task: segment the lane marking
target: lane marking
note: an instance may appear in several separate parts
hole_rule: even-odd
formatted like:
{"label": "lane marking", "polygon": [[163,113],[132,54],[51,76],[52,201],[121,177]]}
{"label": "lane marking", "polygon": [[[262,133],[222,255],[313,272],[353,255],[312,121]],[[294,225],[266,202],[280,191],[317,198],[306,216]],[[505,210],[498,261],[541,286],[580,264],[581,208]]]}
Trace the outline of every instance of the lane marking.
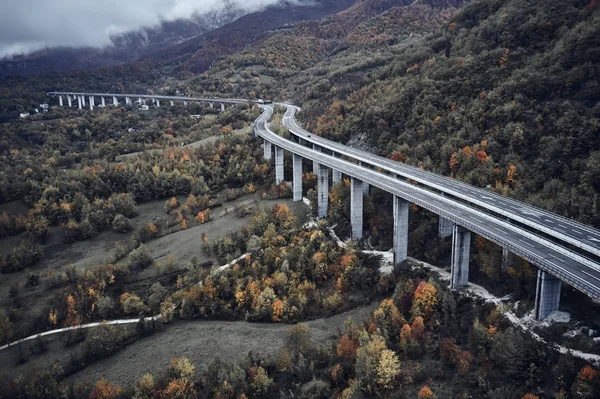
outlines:
{"label": "lane marking", "polygon": [[565,263],[564,260],[561,259],[552,254],[549,254],[549,256],[553,257],[553,258],[558,260],[559,261],[563,263]]}
{"label": "lane marking", "polygon": [[597,277],[589,273],[584,270],[581,270],[581,272],[599,281],[600,281],[600,278]]}
{"label": "lane marking", "polygon": [[532,244],[519,238],[518,240],[529,246],[533,248],[535,248],[535,245]]}
{"label": "lane marking", "polygon": [[509,234],[508,232],[504,230],[499,228],[500,227],[493,226],[491,226],[495,229],[503,233],[508,235]]}
{"label": "lane marking", "polygon": [[577,234],[583,234],[582,232],[575,229],[571,229],[571,231]]}

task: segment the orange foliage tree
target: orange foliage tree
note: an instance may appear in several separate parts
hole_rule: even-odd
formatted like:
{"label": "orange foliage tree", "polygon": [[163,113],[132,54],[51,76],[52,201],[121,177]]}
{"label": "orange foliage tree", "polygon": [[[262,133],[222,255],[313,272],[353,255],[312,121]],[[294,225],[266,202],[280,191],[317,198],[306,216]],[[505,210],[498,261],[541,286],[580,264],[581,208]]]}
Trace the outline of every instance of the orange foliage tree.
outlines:
{"label": "orange foliage tree", "polygon": [[437,290],[432,284],[421,281],[418,286],[414,293],[413,304],[411,311],[411,315],[414,317],[420,316],[426,318],[431,314],[434,308],[438,302]]}
{"label": "orange foliage tree", "polygon": [[121,394],[121,389],[119,386],[113,387],[107,380],[103,378],[97,382],[95,387],[88,398],[93,399],[111,399],[116,398]]}
{"label": "orange foliage tree", "polygon": [[418,395],[418,399],[429,399],[434,398],[434,395],[431,389],[427,386],[424,386],[419,390]]}

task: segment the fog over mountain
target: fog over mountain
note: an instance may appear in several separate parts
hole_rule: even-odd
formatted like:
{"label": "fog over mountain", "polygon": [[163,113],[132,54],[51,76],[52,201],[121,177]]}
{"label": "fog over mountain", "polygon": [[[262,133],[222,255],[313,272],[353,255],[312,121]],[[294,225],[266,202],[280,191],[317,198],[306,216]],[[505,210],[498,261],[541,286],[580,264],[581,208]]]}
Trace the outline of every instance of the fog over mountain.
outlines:
{"label": "fog over mountain", "polygon": [[[18,54],[25,54],[45,48],[62,46],[73,47],[102,47],[112,44],[111,37],[115,38],[126,32],[138,30],[143,27],[154,27],[178,19],[186,19],[212,12],[229,12],[232,7],[240,15],[259,10],[267,6],[281,2],[281,0],[248,0],[240,1],[204,0],[112,0],[96,1],[58,0],[51,2],[42,0],[1,1],[0,6],[0,58],[11,57]],[[312,0],[292,0],[285,3],[311,4]]]}

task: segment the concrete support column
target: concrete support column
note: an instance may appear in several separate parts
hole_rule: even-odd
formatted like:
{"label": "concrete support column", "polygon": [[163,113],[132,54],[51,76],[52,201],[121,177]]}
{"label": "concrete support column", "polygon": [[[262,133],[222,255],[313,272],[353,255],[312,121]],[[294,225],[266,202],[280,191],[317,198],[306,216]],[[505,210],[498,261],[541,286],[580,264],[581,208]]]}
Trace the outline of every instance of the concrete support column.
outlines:
{"label": "concrete support column", "polygon": [[118,100],[116,96],[113,96],[113,105],[116,106],[118,105]]}
{"label": "concrete support column", "polygon": [[266,160],[270,160],[272,155],[272,145],[269,141],[265,140],[264,141],[264,159]]}
{"label": "concrete support column", "polygon": [[298,154],[293,154],[293,201],[302,201],[303,197],[302,196],[302,159]]}
{"label": "concrete support column", "polygon": [[409,202],[395,195],[394,194],[393,201],[394,231],[393,246],[394,260],[394,264],[397,265],[405,261],[408,256],[407,249],[408,251],[408,226],[409,206]]}
{"label": "concrete support column", "polygon": [[131,99],[128,97],[127,96],[125,100],[126,105],[131,105]]}
{"label": "concrete support column", "polygon": [[212,102],[210,102],[210,108],[213,109],[214,109],[214,103]]}
{"label": "concrete support column", "polygon": [[183,103],[184,103],[184,106],[187,106],[188,103],[185,99]]}
{"label": "concrete support column", "polygon": [[[363,192],[365,195],[369,195],[370,191],[370,185],[368,183],[364,183],[363,181]],[[358,163],[359,166],[363,164],[362,163],[360,160]]]}
{"label": "concrete support column", "polygon": [[535,314],[537,320],[543,320],[554,311],[558,310],[560,301],[561,283],[559,279],[548,273],[538,269],[535,306]]}
{"label": "concrete support column", "polygon": [[[332,170],[332,178],[333,184],[336,184],[340,182],[342,177],[342,175],[341,171],[333,169]],[[337,154],[333,153],[333,156],[336,157],[336,155]]]}
{"label": "concrete support column", "polygon": [[101,97],[102,106],[104,107],[106,106],[105,97]]}
{"label": "concrete support column", "polygon": [[160,107],[160,100],[158,99],[154,100],[156,101],[156,106],[159,107]]}
{"label": "concrete support column", "polygon": [[72,107],[72,99],[70,95],[67,95],[68,106],[71,107]]}
{"label": "concrete support column", "polygon": [[89,96],[89,104],[90,110],[93,110],[95,105],[94,98],[94,96]]}
{"label": "concrete support column", "polygon": [[351,178],[351,207],[350,211],[351,215],[351,238],[354,240],[358,240],[362,239],[363,225],[363,182],[360,180],[355,178]]}
{"label": "concrete support column", "polygon": [[337,170],[334,169],[332,172],[332,176],[333,184],[335,184],[339,183],[342,179],[342,175],[341,171]]}
{"label": "concrete support column", "polygon": [[503,248],[502,257],[502,270],[506,270],[509,266],[513,265],[515,261],[515,254],[511,252],[508,248]]}
{"label": "concrete support column", "polygon": [[453,233],[453,228],[454,224],[449,220],[439,216],[439,220],[438,235],[441,238],[450,237]]}
{"label": "concrete support column", "polygon": [[276,180],[276,184],[278,185],[284,182],[284,149],[278,146],[275,146],[275,164]]}
{"label": "concrete support column", "polygon": [[[318,162],[314,161],[313,162],[313,172],[318,178],[319,174],[319,171],[320,165]],[[320,152],[321,152],[321,148],[318,146],[314,144],[313,145],[313,150]]]}
{"label": "concrete support column", "polygon": [[60,107],[63,107],[63,98],[60,94],[58,97],[59,97],[59,103]]}
{"label": "concrete support column", "polygon": [[318,181],[318,218],[325,218],[327,215],[328,204],[329,182],[329,169],[323,165],[319,165],[319,173],[317,177]]}
{"label": "concrete support column", "polygon": [[81,97],[82,104],[84,108],[86,106],[86,102],[85,97],[83,94]]}
{"label": "concrete support column", "polygon": [[225,103],[221,103],[221,112],[225,111]]}
{"label": "concrete support column", "polygon": [[174,102],[175,101],[171,100],[170,101],[171,106],[174,106]]}
{"label": "concrete support column", "polygon": [[454,225],[452,229],[453,230],[452,239],[451,279],[451,289],[456,289],[468,285],[468,281],[470,250],[471,232],[458,225]]}
{"label": "concrete support column", "polygon": [[81,96],[77,96],[78,102],[78,107],[81,111],[82,107],[82,101]]}

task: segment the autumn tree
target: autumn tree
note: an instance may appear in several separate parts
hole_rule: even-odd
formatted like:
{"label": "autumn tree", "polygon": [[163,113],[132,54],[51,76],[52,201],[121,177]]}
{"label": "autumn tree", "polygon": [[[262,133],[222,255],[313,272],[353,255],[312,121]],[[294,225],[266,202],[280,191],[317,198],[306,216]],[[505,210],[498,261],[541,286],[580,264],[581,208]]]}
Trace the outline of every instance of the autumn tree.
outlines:
{"label": "autumn tree", "polygon": [[577,378],[571,389],[571,392],[574,398],[579,399],[584,399],[593,398],[597,397],[597,374],[598,374],[596,370],[590,366],[586,364],[580,371],[577,376]]}
{"label": "autumn tree", "polygon": [[384,349],[381,353],[377,370],[377,382],[381,390],[387,390],[392,389],[395,385],[396,379],[400,372],[400,363],[398,357],[394,351],[388,349]]}
{"label": "autumn tree", "polygon": [[422,318],[427,319],[431,314],[438,302],[437,290],[433,285],[424,281],[421,281],[418,286],[414,293],[413,301],[413,305],[411,309],[411,315],[413,318],[419,316],[424,317]]}
{"label": "autumn tree", "polygon": [[343,362],[350,363],[354,361],[358,347],[358,342],[346,335],[341,335],[340,339],[336,347],[336,352],[339,359]]}
{"label": "autumn tree", "polygon": [[139,313],[145,309],[144,303],[140,297],[133,293],[126,292],[121,295],[120,300],[124,314],[134,314]]}
{"label": "autumn tree", "polygon": [[90,393],[89,399],[111,399],[118,398],[121,392],[121,388],[119,386],[113,387],[107,380],[103,378],[96,383],[94,390]]}
{"label": "autumn tree", "polygon": [[267,371],[263,367],[259,366],[251,366],[248,370],[248,380],[252,389],[255,393],[259,395],[267,393],[270,388],[273,384],[273,380],[269,377]]}
{"label": "autumn tree", "polygon": [[419,390],[418,395],[418,399],[430,399],[434,398],[434,395],[431,389],[427,386],[424,386]]}

